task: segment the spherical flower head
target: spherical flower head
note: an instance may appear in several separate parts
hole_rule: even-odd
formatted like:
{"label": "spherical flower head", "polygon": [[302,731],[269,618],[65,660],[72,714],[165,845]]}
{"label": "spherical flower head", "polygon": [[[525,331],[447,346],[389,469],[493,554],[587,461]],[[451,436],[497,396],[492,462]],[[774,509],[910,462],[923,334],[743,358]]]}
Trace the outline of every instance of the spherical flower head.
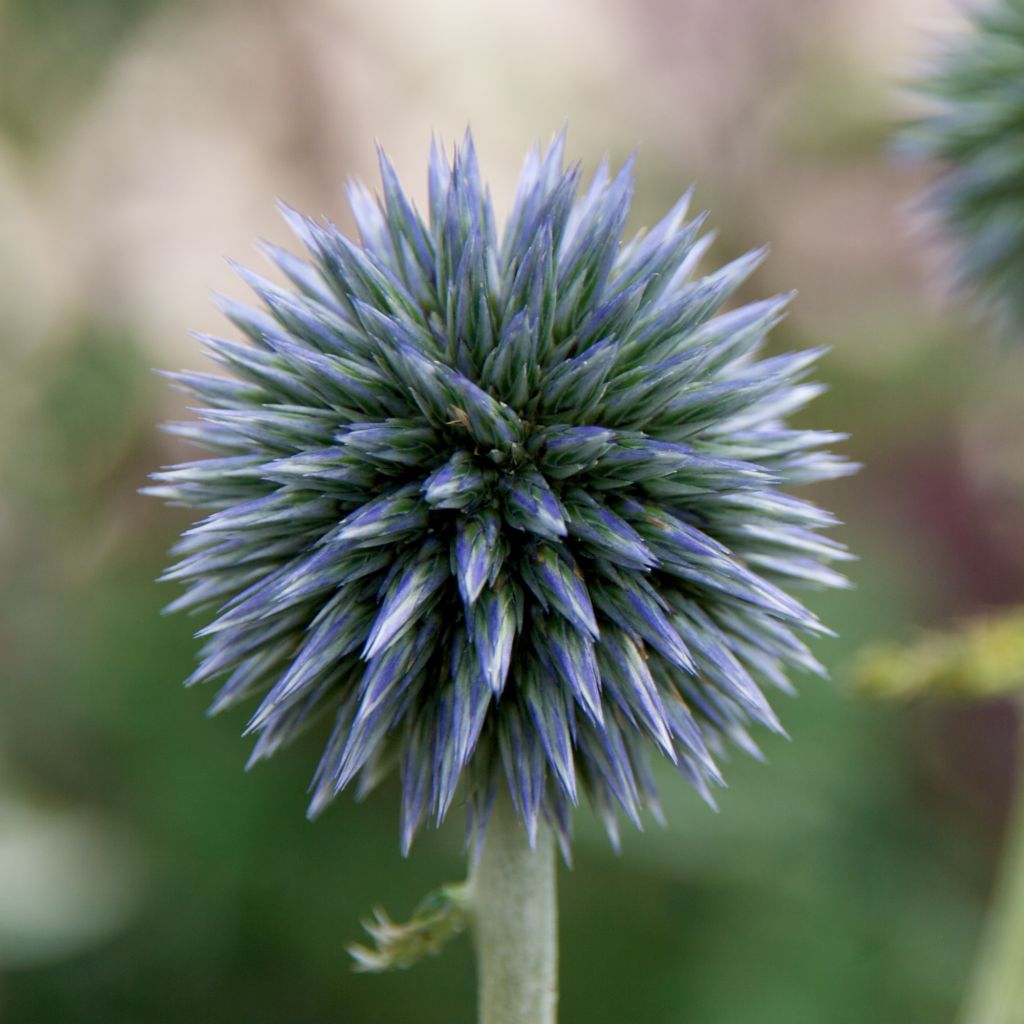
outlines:
{"label": "spherical flower head", "polygon": [[435,145],[429,164],[429,216],[420,216],[382,153],[383,198],[349,187],[361,241],[284,210],[310,261],[267,247],[292,290],[240,271],[266,307],[223,306],[251,344],[203,337],[207,350],[234,378],[183,372],[173,380],[206,403],[198,421],[171,428],[215,455],[159,473],[151,493],[210,513],[181,540],[169,577],[190,585],[172,608],[215,612],[192,682],[223,679],[213,711],[256,698],[254,761],[272,754],[321,716],[332,725],[312,786],[312,815],[355,780],[366,790],[394,767],[401,774],[403,846],[426,819],[443,820],[459,788],[478,836],[496,789],[505,786],[531,836],[545,819],[568,849],[571,809],[583,791],[615,837],[617,815],[659,810],[649,757],[666,757],[706,798],[721,776],[713,758],[728,742],[756,752],[748,727],[780,728],[762,690],[787,687],[788,669],[821,670],[799,636],[823,629],[786,588],[841,584],[828,564],[846,552],[817,533],[834,519],[779,489],[846,473],[850,465],[820,450],[840,435],[787,428],[783,418],[820,392],[804,378],[820,351],[757,358],[785,296],[718,312],[763,256],[753,252],[706,276],[695,276],[703,217],[686,220],[686,197],[655,228],[622,243],[633,183],[630,165],[611,178],[604,165],[581,195],[579,167],[563,168],[563,139],[528,157],[508,221],[499,235],[469,136],[449,163]]}
{"label": "spherical flower head", "polygon": [[904,131],[903,142],[911,153],[935,161],[944,169],[926,198],[938,224],[952,244],[955,281],[961,289],[975,294],[981,306],[1005,327],[1024,331],[1024,0],[996,0],[973,14],[969,31],[948,46],[929,73],[916,84],[919,91],[936,103],[935,111]]}

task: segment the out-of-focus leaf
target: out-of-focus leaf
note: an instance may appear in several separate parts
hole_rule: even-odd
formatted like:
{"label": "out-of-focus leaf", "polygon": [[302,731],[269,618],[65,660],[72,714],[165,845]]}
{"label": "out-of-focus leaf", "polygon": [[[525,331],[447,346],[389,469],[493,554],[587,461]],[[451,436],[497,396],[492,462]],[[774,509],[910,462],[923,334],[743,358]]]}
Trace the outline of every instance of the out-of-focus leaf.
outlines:
{"label": "out-of-focus leaf", "polygon": [[375,973],[411,967],[425,956],[439,954],[446,944],[463,931],[467,922],[467,892],[465,883],[444,886],[428,895],[420,904],[409,921],[404,923],[393,922],[384,911],[378,908],[374,912],[374,920],[364,921],[364,927],[375,943],[373,949],[357,944],[349,945],[348,951],[355,961],[354,970]]}

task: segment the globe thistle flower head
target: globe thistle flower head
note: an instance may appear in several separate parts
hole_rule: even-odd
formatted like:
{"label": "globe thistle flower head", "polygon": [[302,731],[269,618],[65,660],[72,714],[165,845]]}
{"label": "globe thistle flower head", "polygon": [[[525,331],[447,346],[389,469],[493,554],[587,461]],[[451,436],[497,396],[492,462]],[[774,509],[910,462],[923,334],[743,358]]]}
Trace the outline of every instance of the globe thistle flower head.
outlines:
{"label": "globe thistle flower head", "polygon": [[934,161],[943,169],[925,199],[937,223],[952,244],[954,282],[961,289],[975,295],[980,305],[1004,327],[1024,329],[1024,0],[994,0],[973,13],[969,30],[946,46],[930,71],[915,84],[918,91],[935,104],[934,111],[903,131],[902,143],[910,154]]}
{"label": "globe thistle flower head", "polygon": [[429,210],[421,217],[381,153],[382,198],[350,186],[359,242],[286,208],[283,213],[308,252],[306,261],[268,246],[290,289],[241,270],[264,308],[223,303],[249,344],[203,337],[210,355],[234,375],[174,374],[176,385],[204,401],[198,420],[170,428],[213,454],[157,474],[150,493],[209,513],[181,539],[169,577],[189,584],[172,608],[212,614],[192,683],[221,679],[214,712],[253,699],[254,762],[271,755],[322,716],[331,727],[312,785],[311,814],[317,814],[353,781],[365,792],[392,769],[401,776],[403,847],[426,820],[442,821],[460,790],[478,835],[497,787],[506,787],[530,835],[546,819],[568,851],[571,808],[584,793],[616,837],[617,815],[658,809],[650,758],[666,758],[706,797],[721,778],[714,759],[729,743],[756,752],[750,726],[781,729],[763,690],[788,688],[789,669],[822,670],[800,637],[824,629],[788,589],[842,584],[829,562],[846,557],[843,547],[818,535],[833,517],[779,489],[848,473],[850,465],[820,450],[840,435],[791,429],[783,418],[820,392],[805,377],[820,351],[759,358],[767,333],[782,315],[786,296],[720,311],[763,256],[753,252],[706,276],[697,275],[703,217],[688,220],[686,197],[650,231],[622,241],[633,186],[630,164],[613,177],[604,164],[584,190],[578,167],[563,167],[563,138],[527,159],[508,221],[499,234],[469,136],[449,162],[435,145],[429,164]]}

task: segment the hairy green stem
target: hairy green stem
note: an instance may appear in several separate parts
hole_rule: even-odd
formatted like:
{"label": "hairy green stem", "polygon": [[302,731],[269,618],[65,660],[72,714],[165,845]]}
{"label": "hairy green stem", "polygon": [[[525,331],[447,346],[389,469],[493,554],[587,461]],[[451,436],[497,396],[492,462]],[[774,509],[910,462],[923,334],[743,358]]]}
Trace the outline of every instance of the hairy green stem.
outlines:
{"label": "hairy green stem", "polygon": [[1004,854],[988,920],[961,1017],[961,1024],[1024,1024],[1024,702],[1018,706],[1018,753],[1016,787]]}
{"label": "hairy green stem", "polygon": [[479,976],[479,1024],[555,1024],[557,996],[556,869],[553,837],[547,827],[541,826],[535,846],[531,848],[522,822],[517,818],[507,793],[496,798],[487,828],[485,844],[470,879],[470,897]]}

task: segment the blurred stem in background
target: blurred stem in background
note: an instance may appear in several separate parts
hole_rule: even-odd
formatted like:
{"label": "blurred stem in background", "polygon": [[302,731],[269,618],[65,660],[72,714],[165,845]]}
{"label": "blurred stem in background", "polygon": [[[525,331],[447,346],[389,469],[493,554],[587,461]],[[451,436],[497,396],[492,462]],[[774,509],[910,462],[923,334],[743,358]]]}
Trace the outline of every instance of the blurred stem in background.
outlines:
{"label": "blurred stem in background", "polygon": [[1002,862],[989,916],[961,1016],[961,1024],[1024,1024],[1024,698],[1018,702],[1016,787]]}
{"label": "blurred stem in background", "polygon": [[863,651],[855,675],[858,689],[867,696],[900,699],[914,696],[1017,697],[1017,751],[1016,784],[1009,820],[1005,848],[987,922],[961,1014],[961,1024],[1024,1024],[1024,695],[1024,609],[1016,608],[975,619],[948,633],[926,633],[913,644],[876,646]]}

